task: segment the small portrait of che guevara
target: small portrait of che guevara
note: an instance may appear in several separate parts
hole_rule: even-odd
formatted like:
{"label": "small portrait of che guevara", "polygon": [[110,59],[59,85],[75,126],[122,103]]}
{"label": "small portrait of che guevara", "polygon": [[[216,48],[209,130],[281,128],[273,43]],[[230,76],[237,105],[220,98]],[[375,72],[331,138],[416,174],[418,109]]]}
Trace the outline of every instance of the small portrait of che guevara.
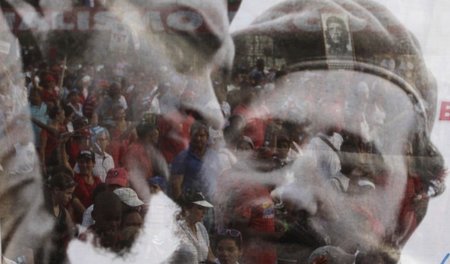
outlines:
{"label": "small portrait of che guevara", "polygon": [[351,37],[349,33],[348,26],[348,21],[347,17],[341,15],[329,14],[322,14],[322,25],[324,36],[325,46],[327,57],[350,57],[353,53]]}

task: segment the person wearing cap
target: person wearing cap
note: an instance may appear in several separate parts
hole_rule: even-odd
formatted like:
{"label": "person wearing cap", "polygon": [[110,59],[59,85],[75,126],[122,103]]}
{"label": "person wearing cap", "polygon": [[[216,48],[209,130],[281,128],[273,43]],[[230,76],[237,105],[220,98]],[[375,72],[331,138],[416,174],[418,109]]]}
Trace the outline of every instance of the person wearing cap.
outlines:
{"label": "person wearing cap", "polygon": [[92,194],[97,185],[101,183],[101,179],[97,176],[93,174],[93,169],[95,162],[95,156],[93,152],[86,150],[82,150],[78,156],[77,160],[79,167],[80,172],[75,174],[74,177],[75,182],[78,184],[75,190],[74,194],[82,203],[86,208],[90,206],[93,202]]}
{"label": "person wearing cap", "polygon": [[[121,249],[125,249],[130,248],[139,233],[139,229],[143,226],[144,220],[143,221],[144,214],[143,210],[144,202],[139,198],[137,194],[133,189],[129,188],[118,188],[113,191],[119,198],[122,204],[122,219],[120,225],[120,230],[119,239],[118,243]],[[133,236],[127,233],[133,230]]]}
{"label": "person wearing cap", "polygon": [[[336,152],[341,164],[340,173],[347,177],[350,193],[334,187],[328,171],[320,169],[321,164],[314,163],[314,152],[319,150],[306,151],[290,164],[270,173],[273,179],[277,177],[276,190],[281,192],[283,203],[290,203],[294,220],[284,235],[295,238],[288,243],[279,243],[278,257],[284,257],[288,252],[284,248],[293,247],[297,250],[292,258],[299,263],[318,263],[322,253],[328,252],[328,263],[338,263],[343,255],[348,263],[368,263],[367,259],[377,259],[385,263],[397,263],[400,257],[401,250],[425,215],[429,198],[443,193],[444,181],[443,159],[431,142],[430,136],[436,109],[436,84],[423,59],[419,46],[413,35],[398,22],[386,8],[370,0],[347,1],[333,0],[297,0],[280,3],[257,18],[254,23],[234,36],[237,43],[253,38],[266,38],[272,41],[273,48],[286,63],[286,74],[275,81],[276,90],[267,97],[266,104],[271,118],[278,118],[291,122],[301,123],[305,112],[309,121],[308,129],[314,137],[339,128],[339,133],[342,137],[341,149]],[[341,18],[348,32],[348,52],[333,54],[327,51],[328,45],[326,20],[333,16]],[[248,165],[242,174],[256,185],[269,181],[268,173],[259,171],[256,159],[251,157],[238,163]],[[412,63],[413,72],[406,72],[398,67],[387,69],[381,64],[387,55],[402,63]],[[288,98],[295,98],[300,107],[290,109],[288,114],[281,111],[279,105]],[[383,123],[375,122],[373,104],[385,113]],[[245,46],[237,45],[243,49],[235,51],[238,59],[248,52]],[[361,83],[370,88],[370,93],[362,92]],[[260,106],[260,100],[254,99],[252,106]],[[287,241],[282,236],[280,242]]]}
{"label": "person wearing cap", "polygon": [[128,177],[128,171],[124,168],[114,168],[109,170],[106,177],[105,182],[111,190],[114,190],[120,188],[125,188],[129,186]]}
{"label": "person wearing cap", "polygon": [[[106,190],[113,191],[119,188],[124,188],[128,187],[128,173],[126,169],[122,168],[113,168],[108,171],[106,178],[104,183],[101,183],[94,188],[92,196],[93,196],[94,201],[97,194]],[[89,225],[93,224],[93,220],[91,214],[93,210],[93,203],[88,207],[87,207],[83,215],[82,226],[88,227]]]}
{"label": "person wearing cap", "polygon": [[113,191],[119,198],[123,204],[123,209],[126,210],[134,208],[134,209],[139,210],[138,208],[142,207],[145,203],[139,198],[137,194],[133,189],[129,188],[118,188]]}
{"label": "person wearing cap", "polygon": [[[183,236],[182,241],[182,249],[191,251],[193,258],[192,262],[188,263],[207,263],[211,262],[214,263],[215,258],[211,250],[208,232],[202,222],[202,221],[207,209],[213,208],[213,205],[207,201],[201,192],[185,192],[182,197],[182,212],[180,220],[178,222],[181,232]],[[175,259],[177,254],[176,252],[174,257]]]}
{"label": "person wearing cap", "polygon": [[[107,172],[115,167],[113,157],[107,152],[106,152],[110,142],[110,138],[108,130],[99,126],[97,126],[91,129],[92,136],[91,139],[93,148],[93,152],[95,157],[95,162],[93,170],[93,174],[99,177],[103,183],[105,181],[107,176]],[[77,162],[74,167],[74,172],[79,172],[79,166]],[[88,146],[85,146],[81,148],[88,148]]]}
{"label": "person wearing cap", "polygon": [[[116,252],[120,250],[119,244],[120,234],[120,226],[122,219],[122,202],[116,194],[107,190],[97,195],[94,202],[94,208],[92,212],[92,217],[95,222],[89,227],[87,231],[79,235],[79,239],[85,241],[93,241],[94,245],[108,249]],[[93,235],[94,239],[90,240]]]}

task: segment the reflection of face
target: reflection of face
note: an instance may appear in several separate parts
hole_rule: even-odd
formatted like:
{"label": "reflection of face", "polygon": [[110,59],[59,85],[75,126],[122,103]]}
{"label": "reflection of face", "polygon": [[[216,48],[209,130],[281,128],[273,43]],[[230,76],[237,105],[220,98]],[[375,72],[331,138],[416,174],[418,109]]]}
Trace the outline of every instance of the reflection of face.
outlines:
{"label": "reflection of face", "polygon": [[236,242],[232,239],[221,239],[217,245],[216,252],[218,258],[221,264],[236,264],[238,261],[241,255],[241,251],[236,244]]}
{"label": "reflection of face", "polygon": [[334,44],[338,44],[341,42],[343,34],[344,34],[344,29],[343,29],[341,24],[334,22],[332,22],[328,24],[328,28],[327,29],[331,39]]}
{"label": "reflection of face", "polygon": [[[407,138],[415,127],[415,113],[409,98],[401,88],[383,79],[367,74],[343,71],[317,71],[308,73],[309,82],[304,82],[306,74],[302,72],[290,74],[276,83],[277,91],[266,99],[268,114],[272,119],[289,117],[289,122],[301,122],[300,117],[305,110],[309,113],[310,128],[316,135],[319,131],[323,134],[330,128],[342,126],[342,148],[348,156],[348,161],[338,165],[346,168],[346,172],[339,171],[350,180],[350,191],[344,192],[333,187],[332,180],[331,169],[324,169],[323,157],[325,144],[320,148],[314,145],[320,138],[310,138],[303,150],[303,154],[296,157],[292,164],[273,172],[271,177],[278,180],[288,175],[292,176],[290,181],[278,182],[277,187],[283,194],[283,198],[290,207],[290,214],[293,219],[300,219],[315,233],[313,241],[304,241],[300,236],[297,242],[303,248],[311,251],[316,247],[325,245],[325,241],[342,248],[352,254],[357,250],[380,250],[383,240],[394,232],[407,178],[406,162],[403,151],[407,143]],[[350,82],[358,83],[362,79],[370,84],[376,81],[382,85],[386,95],[384,102],[368,102],[381,104],[387,116],[382,127],[374,131],[372,123],[367,123],[368,133],[362,129],[361,121],[351,117],[358,107],[341,110],[350,106],[346,102],[348,95],[355,94],[356,85],[341,85]],[[268,178],[268,174],[257,170],[251,158],[245,161],[239,161],[249,171],[240,174],[258,182]],[[284,110],[279,107],[281,101],[291,97],[303,103],[302,107]],[[321,83],[334,83],[337,89],[328,89],[329,97],[325,98],[319,96],[325,88]],[[375,189],[360,185],[365,179],[374,185]],[[342,125],[342,118],[336,118],[336,112],[345,113],[345,124]],[[363,115],[369,117],[372,113],[367,108]],[[256,107],[261,104],[257,101],[252,104]],[[353,103],[358,104],[358,97]]]}

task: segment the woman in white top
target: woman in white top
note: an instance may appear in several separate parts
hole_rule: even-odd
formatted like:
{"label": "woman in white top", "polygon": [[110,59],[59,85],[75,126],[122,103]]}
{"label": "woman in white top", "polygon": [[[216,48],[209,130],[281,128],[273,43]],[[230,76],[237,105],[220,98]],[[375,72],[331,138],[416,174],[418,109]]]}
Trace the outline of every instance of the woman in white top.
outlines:
{"label": "woman in white top", "polygon": [[190,250],[196,259],[193,263],[214,263],[215,258],[211,250],[209,240],[209,236],[205,227],[202,222],[204,216],[207,209],[214,206],[207,201],[206,201],[202,193],[196,192],[185,195],[183,200],[183,213],[182,217],[179,221],[180,228],[184,236],[183,242],[185,243],[184,248]]}

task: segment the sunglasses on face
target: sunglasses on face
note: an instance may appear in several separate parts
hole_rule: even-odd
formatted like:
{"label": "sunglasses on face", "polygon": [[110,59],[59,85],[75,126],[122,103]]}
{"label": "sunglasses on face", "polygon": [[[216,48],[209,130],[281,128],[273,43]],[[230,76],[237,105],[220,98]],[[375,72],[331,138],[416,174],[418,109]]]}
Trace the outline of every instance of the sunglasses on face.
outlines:
{"label": "sunglasses on face", "polygon": [[218,235],[225,236],[227,236],[237,238],[241,238],[241,232],[235,229],[223,229],[218,231]]}

